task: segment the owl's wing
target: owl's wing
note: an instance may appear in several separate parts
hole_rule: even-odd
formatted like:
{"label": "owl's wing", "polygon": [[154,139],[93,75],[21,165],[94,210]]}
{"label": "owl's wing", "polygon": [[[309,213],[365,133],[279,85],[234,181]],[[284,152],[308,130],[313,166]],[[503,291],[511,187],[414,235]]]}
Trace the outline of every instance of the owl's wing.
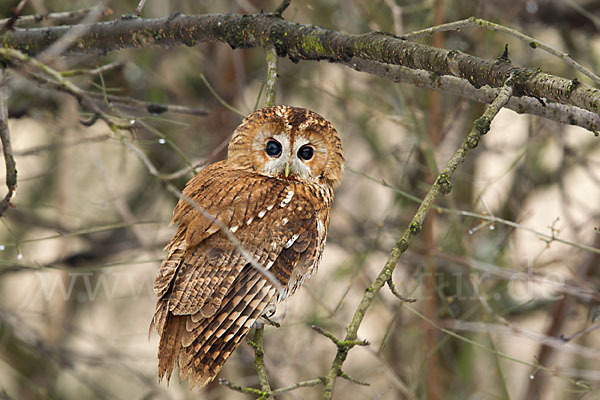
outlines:
{"label": "owl's wing", "polygon": [[[206,382],[214,377],[226,359],[277,292],[263,275],[251,266],[241,252],[227,237],[213,218],[208,218],[186,202],[180,201],[175,211],[174,220],[180,223],[177,233],[167,248],[168,254],[159,271],[155,284],[155,292],[159,298],[154,324],[162,337],[159,352],[159,374],[170,376],[175,362],[179,358],[180,375],[192,374],[193,382]],[[217,163],[209,170],[197,175],[184,190],[184,194],[230,229],[247,252],[257,261],[271,271],[284,287],[293,279],[295,266],[315,262],[316,254],[321,245],[317,243],[316,217],[318,211],[308,197],[291,183],[240,171],[220,171],[225,167]]]}
{"label": "owl's wing", "polygon": [[306,240],[305,230],[313,228],[316,213],[314,205],[305,199],[304,193],[294,193],[294,186],[280,180],[234,170],[221,163],[209,166],[188,183],[183,193],[212,217],[204,215],[188,201],[180,200],[174,212],[174,222],[179,222],[179,229],[167,248],[167,256],[159,270],[154,286],[157,297],[162,298],[169,292],[169,310],[177,315],[195,314],[200,310],[205,318],[214,313],[224,295],[232,284],[234,278],[248,262],[235,245],[220,231],[220,226],[225,226],[236,236],[242,247],[259,263],[269,269],[281,251],[300,238],[301,242]]}

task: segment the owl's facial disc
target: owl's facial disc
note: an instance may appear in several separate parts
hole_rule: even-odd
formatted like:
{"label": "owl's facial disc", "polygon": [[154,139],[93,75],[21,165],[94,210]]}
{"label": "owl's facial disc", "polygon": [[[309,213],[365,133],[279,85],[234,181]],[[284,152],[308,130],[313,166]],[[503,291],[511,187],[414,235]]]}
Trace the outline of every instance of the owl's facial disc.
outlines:
{"label": "owl's facial disc", "polygon": [[259,141],[257,147],[262,147],[263,160],[261,172],[266,175],[274,177],[307,180],[311,178],[311,170],[308,164],[315,156],[315,147],[304,136],[296,137],[295,142],[290,142],[290,134],[282,132],[265,132],[257,136]]}

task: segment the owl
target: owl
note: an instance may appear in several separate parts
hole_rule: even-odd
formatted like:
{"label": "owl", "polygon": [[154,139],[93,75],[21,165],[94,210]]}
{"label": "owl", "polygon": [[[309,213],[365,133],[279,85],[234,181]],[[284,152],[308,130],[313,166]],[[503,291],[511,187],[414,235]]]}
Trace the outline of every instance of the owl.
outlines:
{"label": "owl", "polygon": [[[224,160],[207,166],[188,182],[174,211],[173,223],[178,223],[178,229],[166,249],[167,255],[160,267],[154,283],[154,291],[158,299],[152,325],[160,336],[158,355],[159,379],[170,378],[176,364],[181,379],[188,379],[190,386],[204,386],[213,379],[256,321],[265,311],[295,292],[300,285],[315,272],[321,258],[328,230],[334,188],[340,183],[344,161],[341,140],[332,125],[321,116],[307,109],[287,106],[276,106],[259,110],[247,116],[235,130],[228,146],[228,157]],[[255,268],[256,262],[264,268]],[[269,278],[264,269],[271,273]]]}

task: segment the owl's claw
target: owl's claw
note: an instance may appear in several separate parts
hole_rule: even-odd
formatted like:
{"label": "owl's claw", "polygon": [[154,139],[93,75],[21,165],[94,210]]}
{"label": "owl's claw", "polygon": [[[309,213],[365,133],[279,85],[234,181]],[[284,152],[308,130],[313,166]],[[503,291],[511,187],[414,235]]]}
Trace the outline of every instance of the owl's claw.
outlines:
{"label": "owl's claw", "polygon": [[260,323],[269,325],[274,326],[279,328],[280,324],[270,319],[275,313],[276,311],[276,305],[272,303],[268,305],[267,306],[263,313],[257,320],[257,324]]}
{"label": "owl's claw", "polygon": [[276,305],[272,303],[271,303],[267,305],[262,315],[262,317],[270,318],[271,317],[275,314],[276,310]]}
{"label": "owl's claw", "polygon": [[257,319],[256,324],[258,327],[258,324],[266,325],[270,325],[275,327],[279,329],[280,325],[278,322],[273,321],[268,317],[264,315]]}

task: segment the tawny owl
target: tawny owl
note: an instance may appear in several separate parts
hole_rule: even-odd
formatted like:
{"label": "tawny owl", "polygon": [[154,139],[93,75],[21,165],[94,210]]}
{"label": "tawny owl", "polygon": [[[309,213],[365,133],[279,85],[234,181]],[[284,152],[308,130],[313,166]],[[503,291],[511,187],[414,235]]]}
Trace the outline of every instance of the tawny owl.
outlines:
{"label": "tawny owl", "polygon": [[[334,187],[339,184],[343,169],[343,153],[340,138],[330,123],[319,115],[306,109],[286,106],[277,106],[259,110],[247,116],[236,129],[229,144],[227,159],[207,166],[185,185],[184,195],[175,208],[173,221],[179,224],[176,234],[166,248],[168,253],[159,270],[153,287],[158,300],[152,324],[160,335],[158,355],[159,378],[170,377],[177,363],[181,379],[189,379],[190,385],[204,385],[214,378],[230,355],[270,304],[275,304],[294,292],[316,269],[321,257],[328,229]],[[280,284],[279,288],[248,260],[249,256],[270,272]],[[235,236],[237,244],[228,238],[228,234]]]}

